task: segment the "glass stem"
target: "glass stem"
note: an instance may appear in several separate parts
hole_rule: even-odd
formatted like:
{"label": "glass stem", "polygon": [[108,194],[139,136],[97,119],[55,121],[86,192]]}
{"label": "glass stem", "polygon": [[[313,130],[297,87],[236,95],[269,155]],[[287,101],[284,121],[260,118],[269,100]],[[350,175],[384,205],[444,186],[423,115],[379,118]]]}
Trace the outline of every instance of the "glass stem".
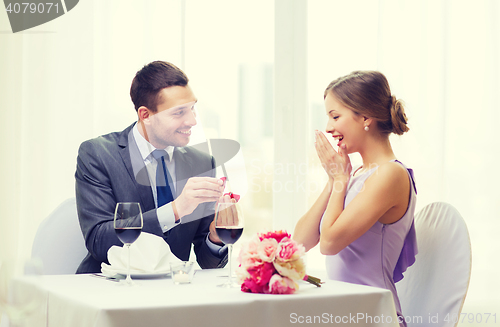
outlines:
{"label": "glass stem", "polygon": [[126,244],[127,248],[128,256],[127,275],[126,281],[130,284],[132,282],[130,274],[130,244]]}
{"label": "glass stem", "polygon": [[232,254],[232,244],[229,244],[228,247],[228,256],[229,274],[229,280],[228,282],[231,286],[232,282],[232,260],[231,262]]}

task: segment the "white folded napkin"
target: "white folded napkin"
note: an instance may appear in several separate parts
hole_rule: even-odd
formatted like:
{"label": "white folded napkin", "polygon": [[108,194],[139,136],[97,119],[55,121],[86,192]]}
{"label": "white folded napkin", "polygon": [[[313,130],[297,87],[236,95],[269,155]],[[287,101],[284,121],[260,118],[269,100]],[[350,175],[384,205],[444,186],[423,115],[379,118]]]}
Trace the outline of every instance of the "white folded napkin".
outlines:
{"label": "white folded napkin", "polygon": [[[163,238],[153,234],[142,232],[138,239],[130,246],[130,270],[131,274],[147,274],[166,273],[170,271],[170,262],[177,262],[181,261],[171,251],[169,245],[165,242]],[[101,265],[101,270],[104,275],[113,276],[118,273],[123,274],[127,274],[128,256],[128,252],[126,247],[112,246],[108,251],[108,260],[110,265],[103,262]]]}

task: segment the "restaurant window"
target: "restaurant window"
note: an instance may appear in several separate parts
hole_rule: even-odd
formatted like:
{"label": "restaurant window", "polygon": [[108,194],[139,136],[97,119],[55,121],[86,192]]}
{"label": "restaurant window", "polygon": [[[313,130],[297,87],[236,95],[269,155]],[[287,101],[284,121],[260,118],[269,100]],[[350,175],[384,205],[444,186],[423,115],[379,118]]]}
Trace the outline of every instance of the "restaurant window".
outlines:
{"label": "restaurant window", "polygon": [[[229,178],[232,191],[242,195],[241,204],[245,219],[244,237],[234,246],[244,243],[246,237],[251,237],[261,230],[272,228],[273,215],[272,206],[273,126],[274,5],[273,1],[261,0],[246,2],[227,0],[208,1],[200,0],[186,0],[185,5],[185,45],[184,70],[189,77],[191,86],[199,101],[197,105],[199,121],[206,139],[215,139],[220,138],[236,140],[241,144],[241,151],[232,159],[224,164]],[[219,162],[218,176],[222,173]]]}

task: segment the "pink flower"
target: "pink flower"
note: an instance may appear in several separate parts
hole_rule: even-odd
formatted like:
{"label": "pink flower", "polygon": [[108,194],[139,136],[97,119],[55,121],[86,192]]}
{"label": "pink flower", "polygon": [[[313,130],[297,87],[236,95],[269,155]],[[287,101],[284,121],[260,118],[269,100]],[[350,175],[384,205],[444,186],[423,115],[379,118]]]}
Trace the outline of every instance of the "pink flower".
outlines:
{"label": "pink flower", "polygon": [[250,276],[250,278],[245,279],[242,284],[241,290],[246,292],[259,293],[268,293],[268,288],[267,286],[271,278],[276,271],[273,264],[265,261],[262,265],[251,268],[250,267],[247,271]]}
{"label": "pink flower", "polygon": [[241,286],[241,291],[251,293],[264,293],[264,288],[266,287],[260,286],[252,279],[250,278],[244,280]]}
{"label": "pink flower", "polygon": [[273,264],[275,268],[281,276],[287,277],[293,280],[302,280],[306,274],[305,270],[305,266],[302,257],[298,259],[293,261],[287,261],[285,262],[276,260]]}
{"label": "pink flower", "polygon": [[291,279],[287,277],[283,277],[278,274],[274,274],[270,280],[269,283],[269,293],[276,294],[291,294],[295,292],[298,288],[298,284],[296,283]]}
{"label": "pink flower", "polygon": [[260,243],[259,238],[255,238],[243,246],[240,253],[239,258],[240,266],[246,269],[257,266],[262,264],[262,260],[258,252]]}
{"label": "pink flower", "polygon": [[263,239],[258,245],[257,252],[260,259],[265,262],[271,262],[275,260],[277,247],[278,247],[278,242],[273,238],[269,238],[267,239]]}
{"label": "pink flower", "polygon": [[303,245],[297,243],[293,240],[289,238],[285,238],[280,242],[279,242],[277,250],[276,259],[279,261],[285,262],[290,261],[294,261],[300,258],[304,255],[305,251]]}
{"label": "pink flower", "polygon": [[321,286],[321,281],[316,278],[305,278],[305,266],[302,257],[305,253],[304,247],[291,239],[291,235],[284,231],[277,231],[258,234],[248,243],[243,246],[239,256],[240,265],[237,270],[238,279],[241,284],[241,290],[245,292],[259,293],[290,294],[295,292],[299,287],[296,281],[303,280],[312,281],[317,286]]}
{"label": "pink flower", "polygon": [[259,236],[260,240],[271,238],[275,239],[278,243],[284,238],[286,237],[289,238],[292,236],[285,231],[280,230],[280,231],[264,233],[261,233]]}
{"label": "pink flower", "polygon": [[259,285],[265,285],[268,283],[272,276],[276,271],[273,264],[271,263],[265,262],[260,266],[256,267],[253,269],[249,270],[249,272],[253,280]]}

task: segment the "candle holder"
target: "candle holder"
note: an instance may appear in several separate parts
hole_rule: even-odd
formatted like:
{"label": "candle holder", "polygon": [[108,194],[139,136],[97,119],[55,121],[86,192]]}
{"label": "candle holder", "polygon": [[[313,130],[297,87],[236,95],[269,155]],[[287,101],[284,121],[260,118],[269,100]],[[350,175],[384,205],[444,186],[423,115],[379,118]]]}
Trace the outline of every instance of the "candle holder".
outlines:
{"label": "candle holder", "polygon": [[194,274],[193,263],[194,262],[188,261],[183,261],[174,263],[174,262],[170,263],[173,283],[177,285],[180,284],[186,284],[191,283]]}

